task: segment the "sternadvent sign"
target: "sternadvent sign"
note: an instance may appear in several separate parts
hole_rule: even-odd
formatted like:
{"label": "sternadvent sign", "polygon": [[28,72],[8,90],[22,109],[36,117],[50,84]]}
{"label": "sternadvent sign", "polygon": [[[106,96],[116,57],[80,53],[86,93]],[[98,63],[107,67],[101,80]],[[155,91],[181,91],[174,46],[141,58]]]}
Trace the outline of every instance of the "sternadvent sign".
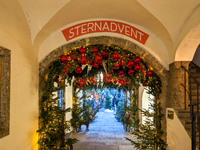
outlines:
{"label": "sternadvent sign", "polygon": [[142,31],[132,26],[121,22],[111,21],[88,21],[90,22],[86,22],[75,25],[62,30],[62,32],[66,40],[68,41],[77,37],[83,35],[91,33],[106,32],[117,33],[122,34],[131,38],[143,44],[145,44],[149,36],[149,35]]}

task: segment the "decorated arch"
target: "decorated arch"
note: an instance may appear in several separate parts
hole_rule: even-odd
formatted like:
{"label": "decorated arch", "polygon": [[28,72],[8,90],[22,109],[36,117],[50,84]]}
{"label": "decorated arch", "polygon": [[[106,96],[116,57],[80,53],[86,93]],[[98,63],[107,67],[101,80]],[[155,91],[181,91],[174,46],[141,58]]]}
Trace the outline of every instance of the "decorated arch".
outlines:
{"label": "decorated arch", "polygon": [[[162,112],[161,114],[160,100],[159,102],[162,86],[161,81],[159,77],[152,68],[149,68],[148,64],[138,55],[116,45],[95,44],[93,45],[88,45],[79,47],[75,47],[64,54],[60,56],[55,60],[50,65],[45,73],[45,82],[42,87],[40,103],[40,129],[37,131],[40,133],[40,137],[39,142],[41,149],[47,148],[56,149],[60,149],[65,148],[68,141],[64,139],[65,129],[69,127],[66,121],[63,120],[65,113],[70,109],[64,110],[59,107],[55,105],[57,98],[53,98],[52,92],[63,88],[67,85],[62,81],[66,80],[69,82],[67,84],[73,84],[76,89],[85,90],[89,88],[110,88],[110,87],[124,90],[129,91],[136,89],[142,84],[145,86],[148,86],[148,92],[154,95],[154,115],[153,113],[154,121],[148,128],[152,127],[153,131],[150,133],[156,136],[157,143],[163,143],[158,146],[164,145],[164,141],[162,139],[162,135],[163,133],[161,125],[161,120]],[[139,126],[137,121],[137,103],[134,98],[132,100],[134,105],[133,118],[137,123],[137,127],[144,130],[144,126]],[[100,84],[95,81],[94,76],[98,71],[103,72],[104,76],[104,82]],[[54,87],[55,81],[61,86]],[[143,136],[142,140],[143,144],[145,139]],[[141,147],[140,143],[138,146]]]}

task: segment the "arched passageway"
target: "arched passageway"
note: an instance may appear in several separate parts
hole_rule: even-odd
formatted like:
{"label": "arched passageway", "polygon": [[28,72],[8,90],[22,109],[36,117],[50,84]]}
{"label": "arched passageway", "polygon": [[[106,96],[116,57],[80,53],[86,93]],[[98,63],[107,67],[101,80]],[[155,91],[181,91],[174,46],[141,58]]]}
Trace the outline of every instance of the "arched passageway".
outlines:
{"label": "arched passageway", "polygon": [[76,138],[80,141],[74,145],[74,150],[86,149],[97,150],[118,150],[133,149],[134,146],[127,140],[124,138],[127,137],[133,139],[130,133],[125,131],[122,123],[118,121],[115,117],[114,111],[106,111],[102,109],[100,109],[96,116],[97,118],[93,121],[91,123],[89,127],[89,131],[85,132],[86,129],[83,125],[82,130],[84,132],[73,133],[71,137]]}
{"label": "arched passageway", "polygon": [[[94,72],[99,68],[103,69],[105,73],[106,80],[104,80],[103,86],[108,87],[114,87],[120,89],[130,90],[131,89],[138,88],[139,84],[149,85],[150,89],[149,91],[157,97],[156,100],[159,99],[161,87],[161,83],[157,75],[150,70],[140,57],[121,48],[116,46],[96,45],[91,45],[84,47],[79,48],[74,51],[70,51],[67,55],[62,55],[59,60],[54,61],[50,66],[49,69],[41,70],[43,77],[47,76],[46,83],[51,83],[46,85],[40,84],[40,87],[44,89],[44,87],[48,89],[45,91],[43,90],[42,102],[43,104],[40,109],[43,109],[40,111],[48,113],[47,110],[51,107],[52,110],[56,108],[58,111],[53,113],[56,116],[62,116],[63,112],[59,110],[59,107],[51,106],[52,99],[49,104],[45,104],[51,96],[46,95],[47,92],[55,90],[55,87],[51,87],[55,81],[60,82],[60,76],[64,77],[65,75],[68,82],[72,82],[73,71],[75,71],[75,80],[73,83],[73,87],[84,90],[84,91],[89,88],[97,88],[98,84],[94,83],[91,77],[94,75],[88,77],[88,72]],[[133,103],[130,105],[133,110],[134,107],[135,111],[131,110],[124,115],[132,116],[134,121],[132,122],[136,122],[137,116],[137,103],[136,96],[132,96],[137,94],[135,92],[129,92],[133,95],[129,97]],[[72,90],[74,91],[73,98],[73,109],[77,107],[74,105],[78,103],[76,96],[76,90]],[[46,135],[47,131],[40,140],[44,142],[46,145],[41,144],[41,146],[47,146],[46,141]],[[60,126],[54,130],[60,130],[64,125],[62,126],[62,120],[57,122]],[[43,127],[39,130],[40,134],[49,129],[43,130],[44,124],[46,124],[48,121],[43,122]],[[83,66],[76,65],[76,63],[72,65],[73,64],[69,62],[74,60]],[[72,125],[76,122],[71,121],[71,125],[75,129],[77,129],[79,125],[76,127]],[[89,69],[89,65],[84,64],[89,64],[92,60],[92,69]],[[60,140],[60,148],[65,146],[61,144],[65,142]],[[57,87],[58,89],[63,87],[62,82],[58,84],[62,85]],[[159,107],[160,100],[154,103]],[[75,114],[72,110],[72,119],[77,118],[73,116]],[[58,142],[53,146],[58,148]],[[74,58],[74,52],[78,54]],[[46,108],[42,108],[46,105],[48,106]],[[156,113],[160,115],[161,111]],[[51,136],[47,137],[51,140]],[[41,69],[45,69],[42,66]],[[78,112],[76,109],[74,112]],[[161,128],[160,124],[159,126],[160,130]],[[86,74],[87,78],[84,77]],[[160,70],[161,72],[165,70]],[[70,58],[70,61],[67,59]],[[111,75],[114,74],[114,76]]]}

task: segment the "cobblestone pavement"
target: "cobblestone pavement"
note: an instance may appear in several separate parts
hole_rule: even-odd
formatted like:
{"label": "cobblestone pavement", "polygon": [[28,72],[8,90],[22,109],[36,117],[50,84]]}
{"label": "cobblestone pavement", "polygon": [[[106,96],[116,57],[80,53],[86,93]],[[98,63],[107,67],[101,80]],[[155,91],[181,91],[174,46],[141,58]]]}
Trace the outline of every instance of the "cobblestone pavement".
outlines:
{"label": "cobblestone pavement", "polygon": [[126,137],[131,138],[131,137],[130,133],[124,131],[122,123],[121,123],[116,120],[113,112],[105,112],[101,110],[101,111],[96,114],[97,118],[89,125],[89,131],[85,132],[85,126],[81,127],[83,132],[75,133],[71,134],[72,138],[76,138],[80,141],[73,145],[74,149],[75,150],[135,150],[133,145],[127,140],[123,137]]}

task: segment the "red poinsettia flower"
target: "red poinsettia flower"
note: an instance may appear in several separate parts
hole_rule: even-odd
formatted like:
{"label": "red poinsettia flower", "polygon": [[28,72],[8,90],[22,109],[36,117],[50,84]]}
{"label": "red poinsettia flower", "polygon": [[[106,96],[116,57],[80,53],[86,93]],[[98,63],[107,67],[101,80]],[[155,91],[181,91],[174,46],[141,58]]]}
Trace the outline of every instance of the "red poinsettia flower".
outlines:
{"label": "red poinsettia flower", "polygon": [[98,68],[99,66],[99,64],[95,63],[93,65],[94,68]]}
{"label": "red poinsettia flower", "polygon": [[141,65],[137,64],[134,66],[134,70],[139,71],[140,70],[140,66]]}
{"label": "red poinsettia flower", "polygon": [[85,56],[82,56],[81,59],[78,60],[82,63],[80,64],[86,64],[87,62],[87,60]]}
{"label": "red poinsettia flower", "polygon": [[102,57],[101,56],[97,54],[97,56],[96,54],[94,59],[95,63],[101,63],[102,59]]}
{"label": "red poinsettia flower", "polygon": [[114,82],[117,83],[119,81],[116,79],[114,79]]}
{"label": "red poinsettia flower", "polygon": [[70,64],[67,60],[66,65],[68,68],[70,65]]}
{"label": "red poinsettia flower", "polygon": [[134,66],[134,61],[130,59],[129,59],[126,67],[130,69]]}
{"label": "red poinsettia flower", "polygon": [[78,68],[74,71],[79,74],[82,72],[82,68],[79,66],[80,67],[76,67]]}
{"label": "red poinsettia flower", "polygon": [[119,58],[119,54],[115,51],[112,55],[113,61],[117,61]]}
{"label": "red poinsettia flower", "polygon": [[129,70],[128,73],[131,77],[132,76],[134,72],[133,70]]}
{"label": "red poinsettia flower", "polygon": [[68,59],[68,57],[64,55],[63,54],[60,58],[61,61],[67,61]]}
{"label": "red poinsettia flower", "polygon": [[99,50],[95,47],[94,46],[93,53],[97,53],[98,51]]}
{"label": "red poinsettia flower", "polygon": [[92,65],[93,64],[93,60],[88,61],[87,63]]}
{"label": "red poinsettia flower", "polygon": [[149,77],[151,77],[153,73],[153,71],[149,70],[146,72],[146,76]]}
{"label": "red poinsettia flower", "polygon": [[140,63],[141,60],[140,57],[136,57],[135,59],[135,63]]}
{"label": "red poinsettia flower", "polygon": [[117,63],[114,64],[114,68],[115,70],[119,69],[120,65],[121,64],[117,62]]}
{"label": "red poinsettia flower", "polygon": [[120,76],[124,75],[123,74],[123,71],[121,71],[117,74]]}
{"label": "red poinsettia flower", "polygon": [[80,47],[79,50],[80,53],[82,54],[86,53],[86,49],[82,47]]}
{"label": "red poinsettia flower", "polygon": [[104,58],[108,57],[108,52],[102,51],[102,55]]}

